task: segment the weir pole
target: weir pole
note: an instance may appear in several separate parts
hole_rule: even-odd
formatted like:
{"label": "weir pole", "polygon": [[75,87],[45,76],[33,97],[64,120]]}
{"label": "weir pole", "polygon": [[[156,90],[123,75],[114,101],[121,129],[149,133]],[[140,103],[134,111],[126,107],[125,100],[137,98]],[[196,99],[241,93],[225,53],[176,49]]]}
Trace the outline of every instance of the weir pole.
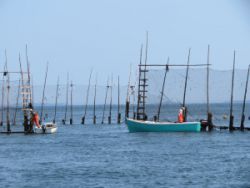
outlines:
{"label": "weir pole", "polygon": [[232,131],[234,130],[234,124],[233,126],[234,121],[233,110],[233,100],[234,86],[234,82],[235,66],[235,60],[236,52],[234,51],[233,65],[232,76],[231,89],[231,93],[230,108],[230,117],[229,126],[229,130]]}
{"label": "weir pole", "polygon": [[118,107],[117,118],[117,123],[120,124],[121,123],[121,119],[120,106],[120,86],[119,75],[118,77],[118,105],[117,109]]}
{"label": "weir pole", "polygon": [[87,92],[86,97],[86,101],[84,111],[84,115],[83,115],[81,124],[85,124],[85,119],[87,111],[88,106],[88,102],[89,94],[90,86],[91,78],[93,70],[91,70],[91,71],[88,82]]}
{"label": "weir pole", "polygon": [[94,98],[93,111],[93,124],[96,124],[96,92],[97,88],[96,90],[97,84],[97,77],[96,75],[96,80],[94,88]]}
{"label": "weir pole", "polygon": [[108,91],[110,86],[109,85],[109,78],[107,81],[106,91],[104,104],[103,111],[102,120],[101,124],[104,124],[105,112],[107,99]]}
{"label": "weir pole", "polygon": [[210,71],[209,67],[210,63],[209,65],[210,61],[210,45],[208,45],[207,58],[207,71],[206,86],[206,90],[207,94],[206,92],[207,102],[207,122],[209,131],[211,131],[213,128],[212,118],[212,114],[210,110],[209,94],[209,75]]}
{"label": "weir pole", "polygon": [[248,87],[249,74],[250,70],[250,64],[248,67],[246,82],[244,96],[242,108],[241,121],[240,130],[243,131],[244,131],[244,127],[245,115],[245,108],[246,98]]}

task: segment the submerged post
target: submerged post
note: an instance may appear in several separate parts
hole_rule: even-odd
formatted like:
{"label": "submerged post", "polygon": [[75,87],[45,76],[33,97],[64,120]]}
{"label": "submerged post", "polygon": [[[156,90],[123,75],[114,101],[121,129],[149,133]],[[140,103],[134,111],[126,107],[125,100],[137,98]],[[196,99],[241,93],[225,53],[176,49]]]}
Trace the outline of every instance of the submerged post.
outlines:
{"label": "submerged post", "polygon": [[233,109],[233,98],[234,86],[234,82],[235,66],[235,60],[236,52],[234,51],[233,66],[232,75],[231,90],[231,94],[230,109],[230,114],[229,129],[231,131],[235,130],[234,129],[233,120],[234,122]]}
{"label": "submerged post", "polygon": [[244,126],[245,116],[244,112],[245,114],[245,108],[246,98],[248,87],[249,74],[250,68],[250,64],[248,67],[246,82],[244,96],[242,108],[241,121],[240,130],[243,131],[244,131]]}

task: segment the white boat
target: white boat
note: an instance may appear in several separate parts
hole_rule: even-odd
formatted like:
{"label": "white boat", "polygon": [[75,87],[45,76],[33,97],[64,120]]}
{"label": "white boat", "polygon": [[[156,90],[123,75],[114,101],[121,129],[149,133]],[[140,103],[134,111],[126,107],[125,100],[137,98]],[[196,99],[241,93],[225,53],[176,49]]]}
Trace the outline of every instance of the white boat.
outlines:
{"label": "white boat", "polygon": [[52,134],[57,132],[57,128],[56,124],[52,122],[48,122],[48,123],[43,124],[40,128],[36,127],[35,126],[34,133],[39,134]]}

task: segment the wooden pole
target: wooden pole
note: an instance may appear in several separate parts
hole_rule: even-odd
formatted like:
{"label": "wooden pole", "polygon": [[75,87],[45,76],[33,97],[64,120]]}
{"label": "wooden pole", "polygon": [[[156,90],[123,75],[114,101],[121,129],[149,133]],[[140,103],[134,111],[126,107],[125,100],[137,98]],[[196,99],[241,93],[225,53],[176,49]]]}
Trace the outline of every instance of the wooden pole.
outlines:
{"label": "wooden pole", "polygon": [[86,96],[86,101],[84,111],[84,115],[83,115],[81,124],[85,124],[85,119],[87,111],[88,106],[88,102],[89,94],[90,86],[91,78],[93,70],[91,70],[91,72],[89,76],[88,84]]}
{"label": "wooden pole", "polygon": [[[165,87],[165,82],[167,73],[169,69],[167,65],[165,68],[164,80],[163,81],[161,93],[160,103],[159,104],[157,116],[157,121],[161,120],[160,119],[160,114],[162,103],[164,93]],[[169,64],[169,59],[168,57],[167,64]]]}
{"label": "wooden pole", "polygon": [[125,118],[129,118],[129,114],[130,104],[130,98],[129,94],[130,88],[131,72],[131,65],[130,63],[130,68],[129,77],[127,89],[126,101],[125,110]]}
{"label": "wooden pole", "polygon": [[3,125],[4,111],[4,103],[5,89],[5,77],[6,67],[6,63],[4,66],[4,71],[2,79],[2,90],[1,95],[2,99],[1,104],[2,102],[1,107],[1,120],[0,125],[2,126]]}
{"label": "wooden pole", "polygon": [[94,88],[94,99],[93,112],[93,124],[96,124],[96,92],[97,88],[96,90],[97,86],[97,77],[96,75],[96,80]]}
{"label": "wooden pole", "polygon": [[5,53],[6,63],[5,61],[6,67],[6,73],[5,73],[7,77],[7,104],[6,113],[7,129],[7,133],[10,133],[11,132],[10,125],[10,108],[9,104],[10,90],[10,77],[8,72],[7,59],[7,52],[5,49]]}
{"label": "wooden pole", "polygon": [[240,130],[243,131],[244,131],[244,127],[245,115],[245,107],[247,92],[248,88],[249,74],[250,68],[250,64],[248,67],[246,82],[245,90],[244,95],[243,103],[242,108],[241,121]]}
{"label": "wooden pole", "polygon": [[19,80],[18,88],[16,101],[16,105],[13,119],[13,125],[16,125],[16,119],[18,107],[19,104],[20,90],[21,81]]}
{"label": "wooden pole", "polygon": [[229,129],[231,131],[235,130],[234,129],[233,120],[234,122],[233,109],[233,98],[234,86],[234,82],[235,66],[235,60],[236,52],[234,51],[233,66],[232,75],[231,90],[231,94],[230,109],[230,114]]}
{"label": "wooden pole", "polygon": [[112,93],[113,89],[113,74],[111,77],[110,93],[110,99],[109,112],[108,123],[111,124],[111,120],[112,116],[111,117],[112,113],[112,95],[113,91]]}
{"label": "wooden pole", "polygon": [[213,128],[212,118],[212,114],[210,110],[209,94],[209,76],[210,70],[209,70],[210,54],[210,45],[208,45],[207,56],[207,78],[206,83],[207,101],[207,122],[209,131],[211,131]]}
{"label": "wooden pole", "polygon": [[109,87],[109,80],[108,78],[106,89],[105,99],[104,104],[103,110],[102,121],[101,123],[104,124],[104,118],[106,106],[107,98]]}
{"label": "wooden pole", "polygon": [[53,123],[57,122],[56,121],[57,109],[58,98],[59,94],[59,78],[58,76],[57,82],[56,91],[55,104],[54,114]]}
{"label": "wooden pole", "polygon": [[120,86],[119,75],[118,77],[118,110],[117,119],[117,123],[120,124],[121,123],[121,119],[120,106]]}
{"label": "wooden pole", "polygon": [[69,73],[67,73],[67,77],[66,92],[66,98],[65,111],[64,120],[63,118],[62,122],[65,126],[67,120],[67,116],[68,106],[68,96],[69,82]]}
{"label": "wooden pole", "polygon": [[70,85],[71,89],[71,112],[70,121],[70,125],[74,124],[73,123],[73,85],[72,80]]}
{"label": "wooden pole", "polygon": [[188,121],[187,120],[187,115],[186,100],[186,95],[187,83],[189,71],[190,58],[191,48],[189,48],[188,56],[187,65],[186,71],[185,84],[184,89],[183,102],[182,106],[184,109],[184,113],[183,111],[184,115],[184,122]]}
{"label": "wooden pole", "polygon": [[39,119],[40,123],[39,121],[40,125],[44,119],[43,116],[44,107],[45,93],[47,79],[48,69],[48,63],[47,61],[45,76],[44,84],[43,89],[42,99],[41,106],[41,110],[40,121]]}

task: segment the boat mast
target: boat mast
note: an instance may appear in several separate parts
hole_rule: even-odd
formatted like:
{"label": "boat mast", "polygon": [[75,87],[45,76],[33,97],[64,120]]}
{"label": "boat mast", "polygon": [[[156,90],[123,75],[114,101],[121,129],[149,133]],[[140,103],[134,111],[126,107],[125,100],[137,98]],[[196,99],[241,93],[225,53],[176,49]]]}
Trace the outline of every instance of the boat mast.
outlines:
{"label": "boat mast", "polygon": [[103,109],[102,122],[101,121],[102,125],[104,122],[104,118],[106,106],[107,98],[109,87],[109,79],[108,77],[106,89],[105,100]]}
{"label": "boat mast", "polygon": [[186,101],[186,95],[187,83],[189,71],[190,58],[191,48],[189,48],[188,58],[187,63],[186,71],[185,84],[184,89],[183,102],[182,106],[184,109],[184,122],[186,122],[187,118],[187,111],[185,101],[186,103],[185,99]]}
{"label": "boat mast", "polygon": [[169,58],[168,57],[166,68],[165,66],[165,71],[164,78],[162,86],[161,95],[160,101],[158,109],[157,117],[157,121],[161,120],[160,119],[160,114],[162,103],[164,93],[165,87],[165,82],[167,73],[169,69],[168,66],[169,62]]}
{"label": "boat mast", "polygon": [[236,52],[234,51],[233,66],[232,75],[231,90],[231,94],[230,109],[230,114],[229,129],[231,131],[235,130],[234,129],[233,120],[234,122],[233,109],[233,98],[234,86],[234,82],[235,66],[235,58]]}
{"label": "boat mast", "polygon": [[246,98],[248,87],[249,74],[250,70],[250,66],[249,64],[248,68],[246,81],[245,90],[244,96],[242,109],[241,120],[240,130],[243,131],[244,131],[244,127],[245,115],[245,108]]}
{"label": "boat mast", "polygon": [[120,106],[120,86],[119,75],[118,77],[118,110],[117,119],[117,123],[120,124],[121,123],[121,119]]}
{"label": "boat mast", "polygon": [[40,121],[39,119],[40,122],[39,123],[41,124],[43,120],[43,115],[44,107],[45,93],[47,79],[48,67],[48,63],[47,61],[46,69],[45,78],[43,88],[43,92],[41,106],[41,110]]}
{"label": "boat mast", "polygon": [[56,92],[55,105],[54,116],[53,123],[57,122],[56,121],[57,109],[58,98],[59,92],[59,76],[57,80]]}
{"label": "boat mast", "polygon": [[108,123],[111,124],[111,120],[112,116],[111,118],[112,110],[112,94],[113,90],[112,92],[113,88],[113,74],[111,77],[110,93],[110,99],[109,112]]}
{"label": "boat mast", "polygon": [[88,102],[89,94],[90,86],[91,78],[93,70],[91,70],[91,72],[89,76],[88,84],[86,97],[86,101],[85,105],[84,114],[82,118],[82,122],[80,123],[85,124],[85,119],[87,111],[88,106]]}
{"label": "boat mast", "polygon": [[70,85],[71,89],[71,109],[70,107],[71,112],[70,121],[70,125],[74,124],[73,123],[73,83],[72,80]]}

